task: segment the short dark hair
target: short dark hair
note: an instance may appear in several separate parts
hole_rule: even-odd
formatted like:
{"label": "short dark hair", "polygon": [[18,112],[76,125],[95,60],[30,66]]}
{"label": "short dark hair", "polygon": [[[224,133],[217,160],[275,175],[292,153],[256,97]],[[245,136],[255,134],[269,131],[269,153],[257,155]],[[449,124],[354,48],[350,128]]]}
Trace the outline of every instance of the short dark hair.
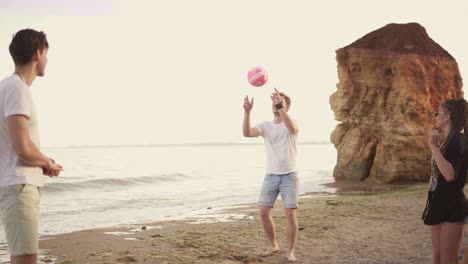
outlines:
{"label": "short dark hair", "polygon": [[290,97],[283,93],[284,92],[279,92],[279,95],[282,97],[284,97],[286,103],[288,108],[292,107],[291,106],[291,101]]}
{"label": "short dark hair", "polygon": [[14,35],[9,47],[9,50],[15,64],[16,65],[24,65],[30,62],[35,52],[38,50],[42,53],[44,49],[48,49],[49,45],[47,40],[46,35],[43,31],[35,31],[37,30],[27,28],[19,31]]}

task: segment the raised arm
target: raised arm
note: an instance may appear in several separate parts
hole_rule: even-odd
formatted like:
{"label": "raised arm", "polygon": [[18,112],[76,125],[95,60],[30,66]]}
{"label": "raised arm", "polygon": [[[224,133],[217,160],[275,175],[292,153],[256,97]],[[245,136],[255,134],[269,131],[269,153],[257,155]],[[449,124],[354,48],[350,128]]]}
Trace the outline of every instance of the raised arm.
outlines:
{"label": "raised arm", "polygon": [[284,104],[283,99],[279,93],[279,92],[275,87],[275,93],[271,96],[273,104],[276,106],[277,105],[282,104],[283,106],[282,108],[278,109],[278,111],[284,123],[288,129],[291,134],[297,134],[299,131],[297,124],[291,119],[286,110],[284,107]]}
{"label": "raised arm", "polygon": [[439,139],[440,135],[440,133],[436,128],[432,128],[429,140],[429,146],[431,150],[432,156],[433,157],[440,172],[447,182],[451,182],[451,181],[455,180],[455,171],[451,163],[445,159],[441,152],[437,143]]}
{"label": "raised arm", "polygon": [[243,129],[243,133],[244,137],[258,137],[260,134],[257,128],[251,128],[250,121],[250,113],[253,107],[254,101],[254,97],[250,102],[248,97],[247,95],[244,99],[244,106],[243,104],[244,110]]}

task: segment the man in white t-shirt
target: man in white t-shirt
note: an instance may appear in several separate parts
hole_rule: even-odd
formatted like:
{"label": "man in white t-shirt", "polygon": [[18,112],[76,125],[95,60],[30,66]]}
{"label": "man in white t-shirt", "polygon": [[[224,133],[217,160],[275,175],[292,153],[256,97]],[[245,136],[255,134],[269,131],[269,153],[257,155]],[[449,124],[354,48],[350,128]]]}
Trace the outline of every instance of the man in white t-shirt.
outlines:
{"label": "man in white t-shirt", "polygon": [[43,184],[43,175],[54,177],[59,175],[62,167],[53,160],[40,152],[37,114],[30,89],[31,85],[37,76],[44,76],[47,60],[48,44],[45,33],[30,29],[22,29],[15,34],[10,45],[9,50],[15,64],[15,73],[0,81],[0,213],[5,232],[12,263],[17,264],[37,264],[40,191]]}
{"label": "man in white t-shirt", "polygon": [[246,137],[254,137],[263,136],[266,150],[266,172],[259,199],[260,214],[262,225],[271,245],[264,254],[265,257],[279,252],[279,246],[276,239],[275,226],[272,216],[272,209],[279,193],[281,195],[284,206],[287,223],[287,239],[288,243],[287,258],[289,262],[297,262],[294,253],[298,230],[297,214],[298,202],[298,179],[296,163],[296,139],[298,132],[298,127],[296,122],[287,114],[291,104],[290,98],[283,93],[278,92],[275,88],[275,92],[271,97],[274,117],[273,121],[264,122],[252,128],[250,124],[250,113],[253,107],[254,99],[250,100],[247,95],[244,100],[244,108],[243,135]]}

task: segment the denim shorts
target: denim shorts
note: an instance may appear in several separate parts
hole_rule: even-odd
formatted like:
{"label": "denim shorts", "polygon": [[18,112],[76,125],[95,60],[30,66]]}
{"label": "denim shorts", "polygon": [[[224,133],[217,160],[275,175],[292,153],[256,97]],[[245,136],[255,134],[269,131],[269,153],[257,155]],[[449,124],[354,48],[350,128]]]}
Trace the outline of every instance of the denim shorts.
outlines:
{"label": "denim shorts", "polygon": [[278,196],[280,193],[285,208],[293,209],[298,208],[298,187],[299,181],[297,172],[291,172],[291,173],[279,175],[277,174],[266,174],[261,190],[258,203],[259,206],[273,207]]}

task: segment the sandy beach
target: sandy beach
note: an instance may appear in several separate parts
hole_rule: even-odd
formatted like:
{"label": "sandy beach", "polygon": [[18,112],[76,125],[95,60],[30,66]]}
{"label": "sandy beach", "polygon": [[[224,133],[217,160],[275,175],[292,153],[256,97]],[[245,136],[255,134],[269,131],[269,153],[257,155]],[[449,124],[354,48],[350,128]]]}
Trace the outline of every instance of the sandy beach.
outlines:
{"label": "sandy beach", "polygon": [[[381,186],[377,187],[367,186],[343,188],[333,196],[306,196],[301,198],[298,215],[300,228],[297,256],[301,263],[334,263],[338,264],[375,263],[431,263],[431,245],[429,228],[421,223],[420,216],[425,204],[426,192],[426,183],[401,187]],[[88,230],[48,237],[40,242],[42,248],[56,258],[58,263],[205,263],[284,263],[285,245],[285,225],[281,203],[274,208],[277,233],[281,250],[279,254],[267,257],[261,256],[267,245],[254,205],[238,207],[222,211],[226,215],[225,220],[230,218],[235,221],[212,223],[199,223],[202,218],[182,221],[157,222],[139,226],[123,226],[111,228]],[[209,220],[210,211],[216,212],[216,208],[207,209],[207,215],[203,220]],[[212,220],[220,217],[214,215]]]}

